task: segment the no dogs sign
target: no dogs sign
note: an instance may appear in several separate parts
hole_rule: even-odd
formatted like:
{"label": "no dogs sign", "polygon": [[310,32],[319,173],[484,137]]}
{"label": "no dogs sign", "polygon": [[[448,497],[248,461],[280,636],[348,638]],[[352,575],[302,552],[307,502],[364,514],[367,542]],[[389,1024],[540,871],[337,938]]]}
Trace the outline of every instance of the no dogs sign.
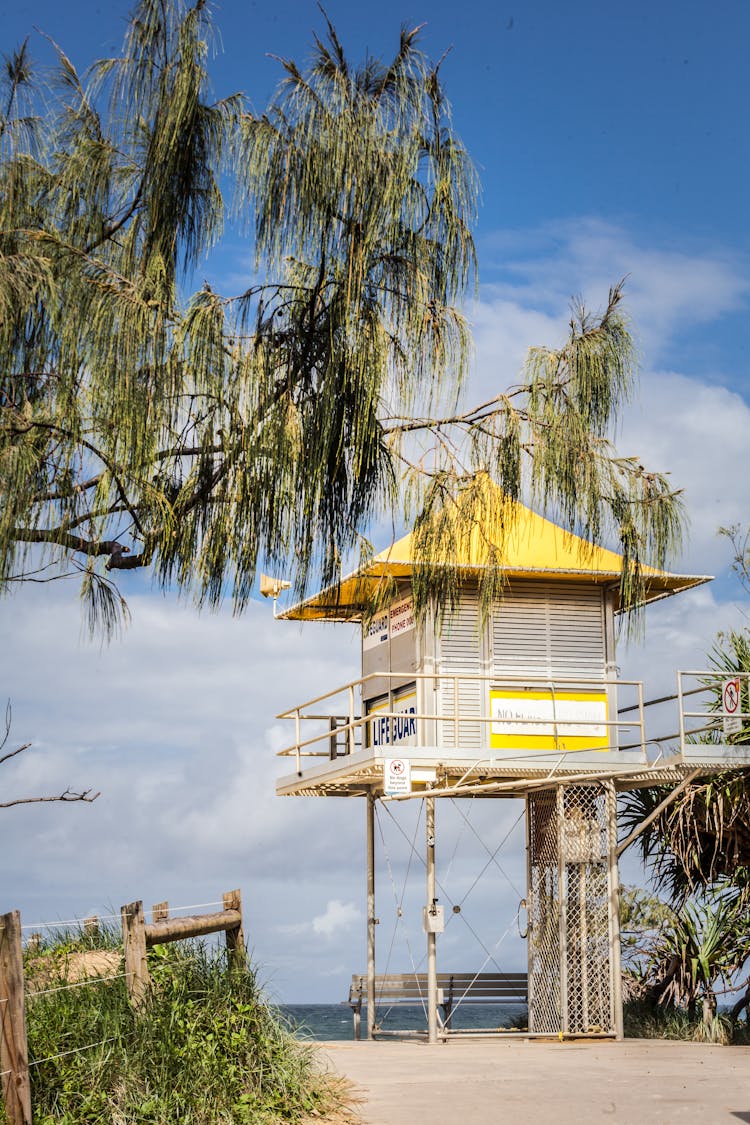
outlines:
{"label": "no dogs sign", "polygon": [[742,725],[740,699],[740,683],[739,678],[734,678],[723,681],[722,688],[723,730],[725,734],[736,734],[742,730]]}
{"label": "no dogs sign", "polygon": [[412,792],[411,775],[411,762],[407,759],[399,758],[387,759],[384,765],[384,794],[393,795],[405,794]]}

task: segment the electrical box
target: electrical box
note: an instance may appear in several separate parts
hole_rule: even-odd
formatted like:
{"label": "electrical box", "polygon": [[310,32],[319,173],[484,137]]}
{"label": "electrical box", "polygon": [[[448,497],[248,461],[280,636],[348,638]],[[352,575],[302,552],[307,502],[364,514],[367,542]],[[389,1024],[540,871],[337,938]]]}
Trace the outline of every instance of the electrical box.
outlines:
{"label": "electrical box", "polygon": [[445,928],[444,909],[442,906],[436,905],[431,908],[423,907],[423,928],[425,933],[443,933]]}

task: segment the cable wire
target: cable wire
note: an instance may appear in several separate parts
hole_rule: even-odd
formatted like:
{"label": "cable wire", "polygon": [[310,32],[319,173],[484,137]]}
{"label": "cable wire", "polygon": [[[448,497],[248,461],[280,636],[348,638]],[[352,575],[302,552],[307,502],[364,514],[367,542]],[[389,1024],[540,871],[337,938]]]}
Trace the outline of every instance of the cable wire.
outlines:
{"label": "cable wire", "polygon": [[[51,928],[58,928],[69,925],[83,925],[87,918],[73,918],[75,919],[29,923],[21,926],[21,930]],[[223,900],[211,902],[171,907],[169,909],[171,915],[179,911],[191,910],[213,906],[223,906]],[[97,922],[117,919],[121,920],[121,911],[115,914],[95,915]],[[152,911],[145,911],[146,914]]]}
{"label": "cable wire", "polygon": [[[469,922],[463,912],[458,913],[464,924],[473,936],[482,950],[487,956],[487,960],[492,960],[499,972],[503,971],[494,959],[493,953],[489,951],[477,932]],[[408,838],[391,811],[390,805],[383,805],[386,811],[404,838],[409,842]],[[436,877],[436,884],[441,894],[451,907],[455,905],[440,881]],[[515,826],[514,823],[509,830],[501,844],[505,842]],[[418,857],[423,867],[426,867],[426,862],[420,854]],[[446,928],[451,922],[455,914],[451,914],[446,923]],[[424,963],[426,956],[424,954],[419,963],[418,967]],[[515,821],[516,825],[523,814],[523,811]]]}
{"label": "cable wire", "polygon": [[[426,1017],[426,1004],[417,975],[417,969],[406,929],[403,922],[403,913],[402,909],[409,877],[413,857],[416,853],[416,840],[421,822],[422,806],[420,804],[415,828],[414,837],[410,844],[410,853],[400,901],[398,894],[383,830],[376,803],[375,810],[379,833],[396,905],[396,918],[386,963],[386,975],[389,966],[397,931],[400,924],[404,931],[404,938],[414,974],[423,1010]],[[390,1005],[382,1018],[386,1020],[394,1005]]]}
{"label": "cable wire", "polygon": [[125,973],[99,977],[91,977],[84,980],[74,982],[48,989],[40,990],[27,990],[26,994],[26,998],[31,1000],[41,996],[48,995],[81,987],[124,978],[131,974]]}
{"label": "cable wire", "polygon": [[[513,891],[520,897],[521,893],[505,870],[496,858],[498,853],[518,825],[524,814],[524,808],[519,814],[493,852],[489,848],[460,808],[456,808],[460,815],[465,818],[468,826],[478,841],[490,857],[489,861],[485,865],[464,896],[459,905],[463,905],[467,898],[484,874],[490,863],[494,862],[498,869],[503,875]],[[455,806],[455,798],[450,798],[450,799]]]}
{"label": "cable wire", "polygon": [[114,1042],[117,1037],[110,1037],[110,1038],[87,1045],[65,1051],[55,1055],[46,1057],[42,1059],[33,1060],[28,1063],[29,1068],[59,1059],[74,1054],[78,1053]]}

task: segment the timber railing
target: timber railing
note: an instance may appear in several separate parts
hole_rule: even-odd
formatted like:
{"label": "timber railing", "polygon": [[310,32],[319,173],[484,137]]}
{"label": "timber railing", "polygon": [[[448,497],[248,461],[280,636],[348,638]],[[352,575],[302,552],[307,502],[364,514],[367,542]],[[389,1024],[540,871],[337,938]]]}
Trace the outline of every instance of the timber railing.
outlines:
{"label": "timber railing", "polygon": [[[93,953],[100,920],[94,916],[79,921],[39,923],[27,928],[21,925],[20,912],[16,910],[0,916],[0,1119],[4,1108],[8,1125],[32,1125],[31,1069],[58,1057],[29,1059],[26,1007],[37,996],[124,978],[131,1003],[135,1009],[144,1004],[150,985],[146,950],[153,945],[224,932],[230,964],[244,965],[246,959],[241,896],[239,889],[224,893],[221,903],[205,904],[222,906],[222,910],[211,913],[186,916],[170,916],[169,903],[163,902],[152,906],[152,922],[146,924],[142,900],[121,908],[125,971],[121,973],[68,980],[53,988],[27,989],[24,971],[23,929],[32,929],[26,949],[43,956],[41,930],[44,926],[58,931],[68,925],[79,925],[83,936],[91,939]],[[76,1050],[94,1049],[102,1044],[94,1043]],[[196,909],[192,907],[177,907],[172,910]]]}
{"label": "timber railing", "polygon": [[146,950],[152,946],[225,931],[227,948],[231,961],[244,964],[245,952],[240,891],[234,890],[223,895],[223,911],[210,914],[170,918],[168,902],[157,904],[152,908],[152,923],[146,925],[142,900],[122,907],[121,913],[127,988],[132,1004],[137,1005],[141,1003],[150,985]]}

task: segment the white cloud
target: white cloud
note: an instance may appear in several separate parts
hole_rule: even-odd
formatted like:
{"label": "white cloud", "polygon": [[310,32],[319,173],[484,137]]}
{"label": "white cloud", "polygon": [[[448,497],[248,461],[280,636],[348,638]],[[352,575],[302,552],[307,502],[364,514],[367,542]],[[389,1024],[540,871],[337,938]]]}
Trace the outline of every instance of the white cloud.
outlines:
{"label": "white cloud", "polygon": [[528,348],[533,345],[559,346],[567,334],[568,302],[572,293],[582,294],[589,308],[601,308],[611,283],[627,273],[626,308],[640,344],[642,371],[634,402],[624,410],[616,443],[622,455],[635,455],[650,468],[670,474],[676,489],[682,490],[689,520],[689,538],[682,558],[674,561],[674,569],[692,569],[702,573],[726,574],[730,555],[728,543],[717,536],[718,527],[747,520],[749,510],[742,482],[750,473],[750,407],[746,399],[723,383],[743,384],[745,374],[707,370],[697,377],[663,365],[683,329],[709,323],[718,335],[722,316],[745,305],[750,291],[750,270],[738,256],[718,248],[656,248],[643,244],[621,227],[595,219],[583,219],[520,232],[500,232],[489,241],[503,279],[485,286],[472,315],[476,344],[476,362],[464,397],[467,402],[481,401],[516,383]]}
{"label": "white cloud", "polygon": [[669,472],[676,488],[682,489],[690,523],[689,539],[683,563],[701,573],[725,574],[730,561],[729,543],[717,534],[719,527],[749,521],[750,507],[744,482],[750,478],[750,405],[738,394],[720,385],[704,382],[673,372],[654,371],[643,376],[639,400],[626,414],[619,446],[624,453],[638,453],[653,469]]}
{"label": "white cloud", "polygon": [[[687,326],[710,323],[746,305],[750,289],[747,265],[737,254],[724,248],[685,245],[686,240],[661,246],[646,243],[617,224],[591,217],[548,224],[532,231],[498,232],[488,240],[486,264],[491,275],[497,270],[503,279],[489,286],[490,300],[521,301],[526,308],[543,310],[557,318],[564,317],[571,297],[581,297],[591,309],[602,307],[611,284],[626,277],[627,306],[644,355],[653,363],[673,344],[675,333]],[[527,343],[556,343],[535,338]]]}
{"label": "white cloud", "polygon": [[324,913],[315,917],[312,921],[312,929],[314,933],[329,938],[337,936],[343,931],[348,931],[362,920],[362,913],[352,902],[344,903],[337,899],[329,901]]}

